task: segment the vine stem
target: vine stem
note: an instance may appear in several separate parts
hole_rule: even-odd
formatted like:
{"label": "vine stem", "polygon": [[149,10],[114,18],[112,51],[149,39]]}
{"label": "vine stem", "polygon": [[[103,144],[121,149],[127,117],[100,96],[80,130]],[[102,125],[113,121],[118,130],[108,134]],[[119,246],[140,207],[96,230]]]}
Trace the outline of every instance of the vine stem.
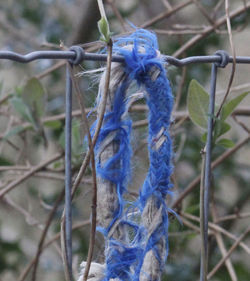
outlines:
{"label": "vine stem", "polygon": [[[96,175],[96,171],[95,174],[95,183],[93,192],[92,203],[92,216],[91,233],[88,252],[87,260],[83,277],[83,281],[87,281],[91,263],[91,262],[93,255],[94,246],[95,242],[96,224],[97,210],[96,212],[97,206],[97,188]],[[101,128],[104,115],[106,106],[109,87],[110,77],[111,66],[112,50],[112,43],[111,39],[107,45],[108,50],[107,65],[107,70],[105,78],[105,84],[103,96],[102,100],[102,104],[100,112],[99,122],[97,122],[97,126],[93,139],[90,150],[92,150],[93,152],[94,147],[93,142],[95,141],[96,144],[97,137],[99,134]]]}
{"label": "vine stem", "polygon": [[206,280],[207,272],[207,253],[205,244],[206,244],[204,237],[205,237],[205,219],[204,221],[205,213],[204,215],[205,203],[204,198],[205,190],[204,186],[205,170],[206,154],[205,149],[201,151],[202,159],[201,175],[200,184],[200,227],[201,247],[201,266],[200,264],[201,270],[201,275],[200,280]]}

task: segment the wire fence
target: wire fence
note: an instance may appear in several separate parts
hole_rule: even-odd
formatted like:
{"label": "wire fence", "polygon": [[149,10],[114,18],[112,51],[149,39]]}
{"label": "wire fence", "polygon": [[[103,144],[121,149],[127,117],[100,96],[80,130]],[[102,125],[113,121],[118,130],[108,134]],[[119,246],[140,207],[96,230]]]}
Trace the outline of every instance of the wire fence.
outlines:
{"label": "wire fence", "polygon": [[[108,56],[104,54],[86,53],[80,46],[73,46],[66,51],[37,51],[24,55],[8,51],[0,51],[0,60],[9,60],[21,63],[29,63],[33,61],[47,59],[65,60],[69,63],[66,66],[65,106],[65,232],[67,265],[72,279],[72,194],[72,183],[71,160],[72,138],[72,78],[70,71],[72,65],[77,65],[84,61],[106,61]],[[208,241],[209,206],[209,197],[211,182],[211,170],[215,166],[215,163],[211,163],[212,143],[214,124],[215,99],[217,72],[218,68],[224,68],[227,64],[235,62],[233,57],[228,55],[225,51],[217,51],[214,55],[206,56],[196,56],[180,59],[170,56],[164,56],[165,61],[169,64],[177,67],[181,67],[192,64],[198,64],[211,63],[210,94],[207,130],[207,138],[206,145],[204,150],[205,158],[204,185],[203,204],[203,224],[201,224],[202,242],[202,251],[201,260],[200,281],[206,280],[207,272]],[[194,184],[185,189],[173,204],[173,208],[177,207],[186,194],[193,188]],[[237,64],[250,64],[250,57],[244,56],[238,56],[234,59]],[[13,185],[0,189],[0,198],[4,197],[15,185]],[[112,61],[123,63],[124,57],[117,55],[112,55]],[[243,145],[247,142],[245,141],[240,145]]]}

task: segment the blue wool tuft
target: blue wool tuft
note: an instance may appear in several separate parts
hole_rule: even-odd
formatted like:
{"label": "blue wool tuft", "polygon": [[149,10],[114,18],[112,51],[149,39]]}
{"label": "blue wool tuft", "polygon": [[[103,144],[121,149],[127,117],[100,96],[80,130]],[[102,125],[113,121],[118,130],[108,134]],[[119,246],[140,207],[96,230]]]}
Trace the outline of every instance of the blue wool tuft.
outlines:
{"label": "blue wool tuft", "polygon": [[134,78],[139,85],[144,81],[141,81],[141,75],[147,71],[151,66],[155,66],[162,67],[162,60],[157,57],[158,44],[156,36],[152,33],[146,30],[139,29],[128,37],[121,38],[116,41],[114,45],[114,51],[124,56],[126,64],[125,71],[133,81]]}
{"label": "blue wool tuft", "polygon": [[[118,149],[115,155],[114,155],[103,164],[100,163],[99,159],[96,159],[96,169],[98,176],[115,184],[116,184],[119,203],[119,207],[114,213],[114,217],[111,223],[107,229],[103,229],[99,227],[98,229],[105,234],[110,230],[116,220],[121,216],[123,208],[124,202],[122,196],[126,189],[127,182],[130,176],[130,160],[131,152],[130,139],[130,135],[132,123],[130,119],[126,118],[121,119],[124,112],[126,108],[126,104],[125,100],[126,98],[124,93],[128,86],[126,81],[116,90],[114,102],[113,110],[105,114],[104,119],[104,124],[101,129],[98,138],[95,148],[96,155],[97,155],[101,144],[110,133],[115,132],[115,136],[113,140],[118,145]],[[92,128],[92,136],[94,133],[95,123]]]}
{"label": "blue wool tuft", "polygon": [[[104,124],[101,130],[95,150],[97,155],[102,142],[111,132],[115,132],[114,140],[118,146],[116,154],[103,164],[97,161],[96,167],[98,176],[115,184],[119,203],[118,209],[114,213],[114,218],[107,229],[101,229],[106,238],[106,262],[105,281],[114,278],[124,281],[138,281],[141,273],[147,275],[149,280],[158,280],[158,278],[151,276],[149,272],[145,272],[144,261],[147,254],[151,252],[159,264],[159,271],[162,272],[168,253],[168,208],[165,202],[166,195],[170,194],[172,185],[170,179],[173,170],[172,161],[172,143],[169,132],[170,120],[173,103],[173,98],[169,82],[167,78],[163,60],[159,53],[157,39],[153,33],[140,29],[127,37],[118,39],[114,44],[114,52],[125,57],[124,71],[128,77],[116,91],[112,111],[105,113]],[[130,144],[131,120],[122,118],[126,108],[126,101],[124,93],[132,81],[136,81],[139,86],[143,87],[146,93],[146,99],[149,110],[149,128],[148,145],[150,165],[148,173],[138,199],[132,206],[125,208],[126,203],[123,197],[130,174],[130,161],[131,151]],[[120,242],[109,236],[109,232],[118,220],[126,229],[132,233],[130,238]],[[157,211],[157,221],[149,222],[143,217],[148,210],[149,204],[153,204]],[[142,219],[138,219],[138,214],[129,217],[128,213],[131,209],[137,212]],[[154,223],[155,227],[151,232],[147,224]]]}

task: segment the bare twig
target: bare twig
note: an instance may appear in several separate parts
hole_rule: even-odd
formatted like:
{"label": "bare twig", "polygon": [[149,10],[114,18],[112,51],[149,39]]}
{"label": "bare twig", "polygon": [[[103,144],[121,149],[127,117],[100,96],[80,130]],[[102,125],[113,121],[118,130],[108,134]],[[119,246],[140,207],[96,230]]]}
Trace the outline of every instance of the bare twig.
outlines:
{"label": "bare twig", "polygon": [[218,2],[214,8],[213,10],[212,17],[213,18],[215,18],[216,14],[223,4],[225,0],[222,0],[218,1]]}
{"label": "bare twig", "polygon": [[[105,87],[104,92],[102,98],[102,105],[97,123],[96,129],[94,135],[92,139],[92,144],[94,148],[95,145],[97,140],[102,124],[104,117],[107,100],[108,94],[108,90],[110,78],[111,62],[111,55],[108,54],[107,61],[107,73]],[[88,151],[81,166],[79,171],[72,188],[72,198],[73,198],[78,186],[85,171],[90,159],[90,152],[88,149]]]}
{"label": "bare twig", "polygon": [[228,32],[230,44],[233,56],[233,61],[230,78],[228,84],[227,89],[222,101],[218,110],[216,114],[216,117],[219,117],[220,114],[223,106],[230,92],[230,89],[234,78],[236,67],[236,52],[235,47],[233,42],[231,25],[230,18],[229,9],[229,5],[228,0],[225,0],[225,1],[226,20]]}
{"label": "bare twig", "polygon": [[177,35],[186,35],[201,34],[203,30],[173,30],[157,29],[153,29],[153,31],[157,34],[170,35],[168,36]]}
{"label": "bare twig", "polygon": [[6,30],[7,33],[12,35],[12,37],[21,42],[24,44],[25,44],[29,43],[30,45],[36,47],[37,49],[40,45],[36,38],[33,35],[31,41],[31,37],[29,33],[25,32],[19,28],[17,28],[11,24],[10,23],[6,15],[2,10],[0,13],[0,20],[1,28]]}
{"label": "bare twig", "polygon": [[160,21],[161,20],[165,19],[171,16],[180,10],[189,5],[192,4],[192,0],[187,0],[189,1],[186,1],[177,5],[170,10],[168,10],[159,14],[152,19],[147,21],[141,25],[141,28],[145,28],[150,26]]}
{"label": "bare twig", "polygon": [[[223,161],[229,157],[234,153],[240,149],[242,147],[250,140],[250,136],[247,136],[246,138],[241,141],[231,149],[228,150],[220,156],[214,161],[212,162],[211,169],[213,169],[223,162]],[[175,202],[174,201],[172,208],[177,207],[188,194],[199,184],[201,177],[199,176],[197,176],[186,188],[178,197]]]}
{"label": "bare twig", "polygon": [[60,61],[56,63],[50,67],[48,68],[44,71],[35,76],[35,78],[40,79],[44,78],[45,77],[51,73],[52,72],[58,69],[66,64],[66,62],[62,60],[63,61]]}
{"label": "bare twig", "polygon": [[8,99],[12,97],[12,94],[7,94],[7,95],[0,99],[0,105],[1,105],[7,101]]}
{"label": "bare twig", "polygon": [[[64,181],[65,179],[64,175],[63,174],[44,172],[37,172],[32,176],[35,177],[40,178],[53,180]],[[26,171],[31,169],[24,166],[23,168],[15,169],[15,165],[12,170],[11,167],[12,166],[1,166],[0,169],[0,171],[9,171],[8,173],[11,175],[24,174],[22,173]],[[81,183],[88,184],[92,184],[92,180],[89,178],[83,178],[81,181]]]}
{"label": "bare twig", "polygon": [[238,213],[225,216],[217,218],[216,217],[215,223],[218,223],[223,222],[229,220],[241,219],[248,218],[250,217],[250,212],[245,212],[247,213]]}
{"label": "bare twig", "polygon": [[52,158],[51,158],[32,168],[31,169],[30,171],[26,173],[22,176],[14,181],[13,181],[8,185],[0,190],[0,199],[7,193],[27,179],[40,170],[44,167],[56,161],[62,157],[63,155],[62,153],[54,155]]}
{"label": "bare twig", "polygon": [[[242,106],[243,107],[236,108],[233,113],[233,115],[242,116],[250,116],[250,108],[245,106],[246,107]],[[54,121],[59,120],[57,121],[64,120],[65,118],[65,113],[55,115],[51,116],[42,118],[42,120],[41,120],[43,124],[50,121]],[[176,122],[177,121],[184,119],[185,120],[189,118],[188,112],[184,111],[174,111],[172,115]],[[146,105],[132,105],[129,111],[132,112],[143,112],[148,111],[148,109]],[[20,123],[14,124],[21,126],[25,129],[27,129],[31,128],[31,127],[30,123],[24,122],[26,123]],[[76,110],[72,111],[72,116],[75,117],[81,117],[81,110]],[[147,125],[146,118],[145,120],[141,120],[137,122],[139,123],[134,122],[134,127],[141,126],[139,122],[141,122],[145,125]],[[92,108],[86,108],[86,113],[89,113],[91,110],[94,114],[96,110]],[[5,134],[1,134],[3,135],[0,135],[0,139],[4,138]],[[238,90],[238,88],[234,90]]]}
{"label": "bare twig", "polygon": [[173,112],[177,111],[178,107],[180,103],[182,92],[186,77],[187,69],[187,67],[183,67],[182,70],[181,80],[178,86],[177,94],[176,95],[175,102],[173,110]]}
{"label": "bare twig", "polygon": [[[223,234],[229,238],[235,241],[237,241],[237,237],[228,231],[218,225],[211,222],[208,223],[209,228],[213,231],[215,231],[219,232]],[[181,212],[181,215],[187,218],[195,221],[199,223],[200,223],[200,221],[199,217],[186,213]],[[241,242],[239,243],[240,247],[248,254],[250,254],[250,249],[245,243]]]}
{"label": "bare twig", "polygon": [[[29,263],[25,268],[22,273],[18,280],[18,281],[22,281],[25,280],[26,277],[29,272],[34,264],[36,259],[36,255]],[[60,232],[56,234],[55,234],[49,241],[42,246],[41,251],[41,252],[47,248],[54,242],[59,239],[60,239]],[[86,220],[86,221],[81,222],[74,225],[73,224],[72,230],[74,230],[87,225],[90,224],[90,220]]]}
{"label": "bare twig", "polygon": [[9,197],[9,195],[5,195],[5,197],[3,199],[4,202],[6,203],[15,210],[19,213],[23,215],[25,219],[26,222],[30,225],[34,225],[41,229],[43,227],[41,223],[33,216],[32,216],[30,212],[29,212],[25,209],[20,206]]}
{"label": "bare twig", "polygon": [[53,218],[58,207],[64,197],[64,190],[62,190],[62,191],[58,197],[49,215],[40,239],[35,257],[34,266],[31,280],[34,281],[36,280],[37,266],[38,268],[39,259],[42,252],[43,243],[44,243],[49,227],[52,222]]}
{"label": "bare twig", "polygon": [[[226,249],[221,233],[220,233],[216,231],[214,233],[217,243],[218,246],[222,255],[222,257],[225,257],[227,252]],[[229,259],[227,260],[226,260],[225,264],[227,268],[227,269],[232,281],[237,281],[238,279],[236,274],[232,263],[230,259]],[[213,200],[212,204],[211,213],[212,213],[213,221],[216,221],[217,217],[216,210],[215,202]]]}
{"label": "bare twig", "polygon": [[[92,147],[92,151],[93,149],[101,128],[104,116],[106,105],[108,93],[110,78],[111,65],[112,53],[112,42],[110,39],[110,41],[107,45],[108,49],[107,66],[104,91],[102,98],[103,103],[100,111],[99,120],[98,120],[94,136],[93,135]],[[95,240],[96,224],[96,215],[97,193],[97,189],[96,176],[95,179],[95,188],[93,192],[92,205],[92,216],[91,233],[88,253],[87,260],[83,277],[83,281],[87,280],[91,262],[93,254]]]}
{"label": "bare twig", "polygon": [[107,2],[111,7],[116,17],[120,23],[123,31],[126,32],[127,30],[125,22],[120,12],[116,6],[114,2],[114,0],[107,0]]}
{"label": "bare twig", "polygon": [[204,198],[205,188],[204,183],[205,173],[206,153],[204,150],[201,152],[202,156],[202,162],[200,180],[200,226],[201,246],[201,266],[203,277],[205,281],[207,280],[207,275],[208,257],[207,246],[206,244],[207,242],[205,238],[206,233],[205,232],[206,227],[205,224],[206,224],[205,219],[205,202]]}
{"label": "bare twig", "polygon": [[203,6],[200,2],[196,0],[192,0],[194,4],[195,4],[202,14],[212,26],[214,25],[214,21],[213,20]]}
{"label": "bare twig", "polygon": [[230,256],[237,247],[242,241],[249,232],[250,234],[250,227],[248,227],[245,231],[245,232],[240,235],[240,236],[235,242],[224,257],[220,260],[217,264],[208,275],[208,279],[212,279],[211,278],[219,269],[225,262]]}
{"label": "bare twig", "polygon": [[[81,92],[78,84],[75,79],[73,71],[69,65],[71,77],[74,86],[78,101],[79,104],[81,109],[81,115],[87,134],[89,147],[91,164],[92,168],[93,188],[92,210],[92,223],[90,241],[89,245],[93,245],[92,246],[88,246],[92,249],[92,251],[89,255],[92,257],[94,245],[95,238],[96,220],[96,201],[97,187],[96,172],[95,163],[94,148],[93,148],[91,136],[87,118],[86,114],[85,105],[81,95]],[[65,218],[63,215],[63,223],[64,225]],[[65,241],[65,237],[63,237],[63,241]],[[93,233],[93,229],[94,227],[94,231]],[[65,264],[67,264],[66,261]],[[91,263],[91,258],[90,261]]]}
{"label": "bare twig", "polygon": [[237,124],[241,126],[242,129],[243,127],[243,130],[247,132],[249,134],[250,134],[250,130],[242,121],[238,120],[234,114],[232,116],[234,120]]}
{"label": "bare twig", "polygon": [[[210,34],[216,29],[226,23],[227,19],[227,17],[226,16],[222,16],[221,18],[216,21],[215,21],[214,25],[207,28],[202,33],[195,36],[189,40],[184,44],[176,51],[175,51],[173,55],[174,57],[178,57],[194,45],[199,41],[203,39]],[[232,12],[229,14],[229,18],[232,19],[243,13],[250,8],[250,2],[248,3],[247,3],[245,7],[243,7],[236,9]]]}

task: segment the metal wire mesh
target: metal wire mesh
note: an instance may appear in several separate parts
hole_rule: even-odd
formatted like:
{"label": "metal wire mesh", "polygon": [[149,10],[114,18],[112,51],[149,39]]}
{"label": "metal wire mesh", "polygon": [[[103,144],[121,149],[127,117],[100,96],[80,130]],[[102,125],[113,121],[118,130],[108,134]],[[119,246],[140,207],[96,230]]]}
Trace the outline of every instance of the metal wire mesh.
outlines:
{"label": "metal wire mesh", "polygon": [[[71,198],[71,188],[72,184],[71,163],[72,113],[72,81],[69,68],[71,64],[78,64],[85,60],[96,61],[106,61],[108,56],[104,54],[86,53],[80,46],[73,46],[67,51],[37,51],[24,55],[18,53],[7,51],[0,51],[0,60],[9,60],[21,63],[28,63],[36,60],[49,59],[66,60],[70,63],[66,66],[65,109],[66,116],[65,121],[65,224],[66,246],[66,254],[67,264],[72,281],[72,221]],[[225,67],[226,64],[233,63],[234,58],[230,56],[224,51],[217,51],[215,55],[205,56],[196,56],[180,59],[170,56],[164,56],[165,61],[169,64],[179,67],[185,66],[191,64],[212,63],[210,83],[210,96],[208,117],[207,130],[207,140],[205,148],[205,155],[204,190],[204,194],[203,198],[204,202],[204,223],[201,227],[202,229],[201,233],[203,234],[201,238],[203,241],[202,245],[205,257],[208,255],[208,229],[209,207],[209,192],[211,184],[211,155],[212,147],[213,121],[215,103],[216,81],[218,67]],[[206,280],[205,277],[207,274],[206,265],[204,260],[201,256],[201,263],[200,280]],[[237,56],[235,59],[236,63],[241,64],[250,64],[250,57],[242,56]],[[112,62],[124,62],[124,57],[117,55],[112,55]]]}

